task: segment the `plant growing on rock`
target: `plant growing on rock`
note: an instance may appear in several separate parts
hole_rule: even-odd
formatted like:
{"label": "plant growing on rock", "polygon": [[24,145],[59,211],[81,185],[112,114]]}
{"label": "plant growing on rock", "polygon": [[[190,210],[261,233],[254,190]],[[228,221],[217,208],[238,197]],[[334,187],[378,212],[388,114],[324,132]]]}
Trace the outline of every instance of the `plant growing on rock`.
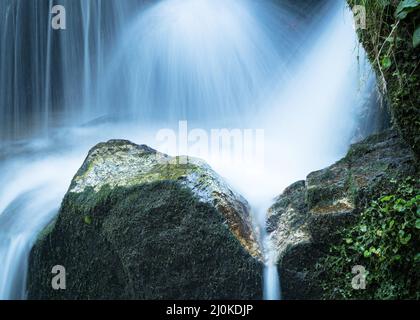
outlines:
{"label": "plant growing on rock", "polygon": [[359,29],[358,34],[361,42],[366,50],[370,60],[377,73],[382,94],[388,98],[392,117],[403,137],[410,145],[418,157],[420,153],[420,115],[419,111],[420,99],[418,94],[419,90],[419,66],[420,56],[419,52],[420,34],[420,0],[403,0],[399,1],[385,0],[347,0],[351,7],[358,5],[364,6],[366,10],[366,29]]}
{"label": "plant growing on rock", "polygon": [[[400,182],[392,180],[388,183],[395,190],[373,200],[364,210],[356,223],[339,232],[341,240],[338,244],[331,247],[329,254],[318,263],[317,268],[321,276],[322,287],[325,291],[325,298],[346,299],[419,299],[420,275],[419,268],[420,254],[418,250],[420,246],[420,192],[418,184],[414,178],[408,178]],[[365,290],[353,290],[351,283],[353,276],[351,270],[354,265],[361,265],[365,267],[367,272],[367,286]]]}

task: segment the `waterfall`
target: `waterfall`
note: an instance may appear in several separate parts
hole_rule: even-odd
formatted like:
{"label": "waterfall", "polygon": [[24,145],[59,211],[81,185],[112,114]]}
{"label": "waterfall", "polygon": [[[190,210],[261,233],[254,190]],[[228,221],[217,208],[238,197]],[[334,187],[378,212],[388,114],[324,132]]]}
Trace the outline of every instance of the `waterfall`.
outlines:
{"label": "waterfall", "polygon": [[64,157],[48,155],[44,152],[42,157],[28,156],[15,158],[11,161],[5,161],[1,163],[0,168],[2,175],[0,182],[2,186],[0,196],[0,299],[25,299],[25,291],[27,267],[27,258],[33,242],[41,229],[56,215],[59,205],[71,179],[80,164],[81,155],[77,157],[67,153]]}
{"label": "waterfall", "polygon": [[56,31],[51,28],[51,9],[55,3],[51,0],[32,1],[20,0],[1,0],[0,5],[0,71],[0,110],[2,117],[0,121],[0,136],[1,142],[48,134],[52,127],[75,124],[87,117],[97,116],[98,110],[97,105],[91,104],[92,97],[98,94],[95,80],[103,77],[108,49],[102,43],[111,43],[118,35],[125,22],[130,16],[131,8],[143,2],[138,0],[108,1],[95,0],[83,1],[64,0],[59,3],[66,8],[67,31]]}
{"label": "waterfall", "polygon": [[[274,198],[289,184],[333,162],[343,155],[355,134],[360,97],[369,87],[361,85],[355,34],[351,24],[351,13],[345,6],[345,1],[275,0],[170,0],[152,1],[130,0],[61,0],[67,12],[67,30],[61,31],[51,30],[50,23],[52,1],[1,0],[0,5],[0,288],[0,299],[25,299],[25,283],[29,251],[38,234],[55,216],[71,180],[89,150],[95,143],[113,138],[122,138],[159,148],[154,134],[162,127],[175,127],[180,120],[187,120],[199,128],[260,128],[265,130],[264,167],[257,167],[244,163],[239,165],[212,158],[203,157],[250,201],[258,224],[264,229],[266,209]],[[266,259],[265,282],[265,299],[280,299],[280,290],[275,251],[262,237]]]}
{"label": "waterfall", "polygon": [[[316,19],[309,17],[316,11],[321,15],[328,11],[322,1],[300,8],[288,0],[283,5],[273,4],[269,1],[212,1],[190,0],[184,1],[100,0],[64,0],[59,3],[66,8],[67,31],[52,31],[50,20],[53,1],[47,0],[28,2],[24,0],[2,0],[0,4],[0,68],[2,72],[0,76],[0,139],[3,144],[7,141],[42,135],[47,136],[53,127],[79,124],[106,115],[136,114],[156,117],[164,113],[169,117],[196,116],[205,117],[200,109],[218,108],[218,112],[227,107],[223,97],[230,90],[250,89],[248,96],[254,96],[259,93],[257,82],[272,78],[273,68],[295,63],[298,48],[309,34],[316,31]],[[211,41],[206,41],[190,30],[195,27],[187,24],[207,17],[206,29],[200,31],[212,36]],[[143,95],[144,85],[134,85],[145,79],[136,78],[140,73],[142,77],[151,73],[154,78],[149,79],[150,90],[166,90],[164,99],[149,92]],[[179,73],[184,77],[183,87],[177,88],[173,82],[178,80],[172,75],[165,83],[158,77],[165,73]],[[179,23],[169,16],[182,12],[195,18]],[[205,77],[196,76],[190,79],[185,77],[192,67],[207,68],[200,71]],[[175,97],[177,90],[188,91],[189,95],[195,95],[184,104],[181,96]],[[169,70],[165,70],[170,53],[174,59],[181,59]],[[212,102],[200,97],[195,92],[204,88],[207,94],[212,96]],[[192,58],[194,65],[183,65],[184,52]],[[227,109],[238,110],[234,105],[246,101],[244,97],[232,102]],[[238,77],[228,76],[227,71],[239,72]],[[212,81],[214,88],[206,87],[205,81]],[[180,36],[183,32],[188,32],[191,38]],[[217,17],[220,11],[226,12],[223,17]],[[224,48],[223,41],[233,42]],[[226,74],[227,80],[220,76],[218,72]],[[280,55],[281,63],[273,62]],[[174,28],[180,28],[178,38]],[[160,50],[160,55],[149,54]],[[195,107],[193,103],[200,103],[200,108]],[[268,21],[259,24],[257,19]],[[225,90],[216,95],[215,90]],[[217,23],[208,23],[215,18]],[[211,66],[216,68],[211,75]],[[227,54],[225,61],[220,57]],[[176,42],[185,39],[183,44]]]}

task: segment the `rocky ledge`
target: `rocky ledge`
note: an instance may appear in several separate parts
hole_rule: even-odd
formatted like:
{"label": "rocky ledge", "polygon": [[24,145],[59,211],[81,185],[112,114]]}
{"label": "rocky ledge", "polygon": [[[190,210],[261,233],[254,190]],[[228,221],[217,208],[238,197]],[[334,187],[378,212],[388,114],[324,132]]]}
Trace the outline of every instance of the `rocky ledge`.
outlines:
{"label": "rocky ledge", "polygon": [[[249,205],[242,197],[234,192],[209,166],[199,159],[184,157],[171,157],[160,153],[144,145],[140,146],[124,140],[112,140],[97,145],[90,152],[73,180],[56,219],[41,234],[31,252],[29,264],[28,295],[30,299],[259,299],[262,295],[262,273],[261,254],[256,240],[258,235],[252,224]],[[66,290],[54,290],[51,285],[52,269],[57,264],[66,268]]]}
{"label": "rocky ledge", "polygon": [[289,187],[276,199],[274,204],[269,210],[267,224],[267,229],[270,239],[276,249],[279,272],[282,284],[282,294],[285,299],[319,299],[324,294],[318,284],[315,265],[326,253],[335,240],[336,231],[351,223],[365,205],[377,191],[381,189],[381,185],[390,179],[407,176],[416,173],[414,156],[409,147],[400,139],[395,131],[389,130],[380,134],[372,136],[365,140],[352,146],[346,157],[326,169],[309,174],[306,180],[297,182]]}

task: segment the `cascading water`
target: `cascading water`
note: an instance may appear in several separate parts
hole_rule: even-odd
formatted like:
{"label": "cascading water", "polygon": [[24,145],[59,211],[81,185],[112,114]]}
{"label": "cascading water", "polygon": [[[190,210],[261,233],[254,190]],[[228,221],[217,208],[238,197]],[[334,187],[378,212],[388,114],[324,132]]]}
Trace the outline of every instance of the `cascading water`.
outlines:
{"label": "cascading water", "polygon": [[[266,210],[272,199],[290,183],[302,178],[310,171],[321,168],[338,159],[345,151],[354,135],[358,96],[360,92],[355,33],[350,22],[351,14],[341,1],[169,0],[154,2],[131,0],[99,1],[62,1],[68,12],[67,30],[62,33],[48,29],[50,1],[35,1],[26,7],[22,0],[5,0],[0,3],[2,22],[0,26],[0,111],[2,115],[0,133],[3,142],[0,148],[0,299],[24,298],[27,259],[30,248],[38,233],[55,215],[72,177],[90,148],[97,142],[112,138],[123,138],[159,148],[154,133],[163,126],[176,127],[179,120],[187,120],[199,128],[260,128],[265,130],[264,166],[254,166],[247,163],[230,163],[198,153],[193,155],[203,157],[249,200],[253,207],[257,221],[264,230]],[[264,299],[280,299],[280,291],[275,252],[264,237],[266,260]],[[30,79],[25,76],[19,61],[25,61]],[[27,44],[20,37],[24,32],[30,40]],[[29,91],[24,101],[21,92],[27,87]],[[22,22],[17,21],[22,16],[31,18]]]}
{"label": "cascading water", "polygon": [[0,299],[21,299],[25,297],[25,292],[27,265],[27,257],[35,236],[57,213],[58,206],[68,186],[68,182],[78,168],[80,157],[75,157],[67,153],[65,157],[54,156],[38,158],[30,157],[15,159],[11,162],[7,161],[0,166],[0,170],[4,174],[0,182],[3,186],[7,185],[7,188],[1,188],[0,205]]}

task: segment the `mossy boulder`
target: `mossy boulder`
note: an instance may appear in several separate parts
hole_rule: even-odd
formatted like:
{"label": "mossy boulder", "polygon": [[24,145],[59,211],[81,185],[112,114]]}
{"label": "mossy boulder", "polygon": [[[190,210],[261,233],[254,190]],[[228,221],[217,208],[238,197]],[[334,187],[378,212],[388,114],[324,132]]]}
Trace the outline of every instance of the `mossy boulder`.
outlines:
{"label": "mossy boulder", "polygon": [[284,191],[269,210],[267,229],[270,239],[277,250],[277,261],[282,284],[282,294],[285,299],[318,299],[324,297],[315,266],[337,240],[337,232],[353,222],[373,196],[384,189],[384,185],[391,179],[397,179],[416,174],[415,158],[410,148],[393,129],[374,135],[351,147],[346,157],[328,168],[309,174],[306,180],[295,183]]}
{"label": "mossy boulder", "polygon": [[[207,165],[198,159],[169,157],[146,146],[140,146],[123,140],[113,140],[94,147],[73,180],[55,221],[42,232],[31,252],[28,285],[28,295],[30,299],[258,299],[262,297],[262,266],[256,232],[251,221],[249,207],[246,201],[238,195]],[[66,267],[66,290],[54,290],[51,285],[52,275],[51,270],[56,264]]]}

